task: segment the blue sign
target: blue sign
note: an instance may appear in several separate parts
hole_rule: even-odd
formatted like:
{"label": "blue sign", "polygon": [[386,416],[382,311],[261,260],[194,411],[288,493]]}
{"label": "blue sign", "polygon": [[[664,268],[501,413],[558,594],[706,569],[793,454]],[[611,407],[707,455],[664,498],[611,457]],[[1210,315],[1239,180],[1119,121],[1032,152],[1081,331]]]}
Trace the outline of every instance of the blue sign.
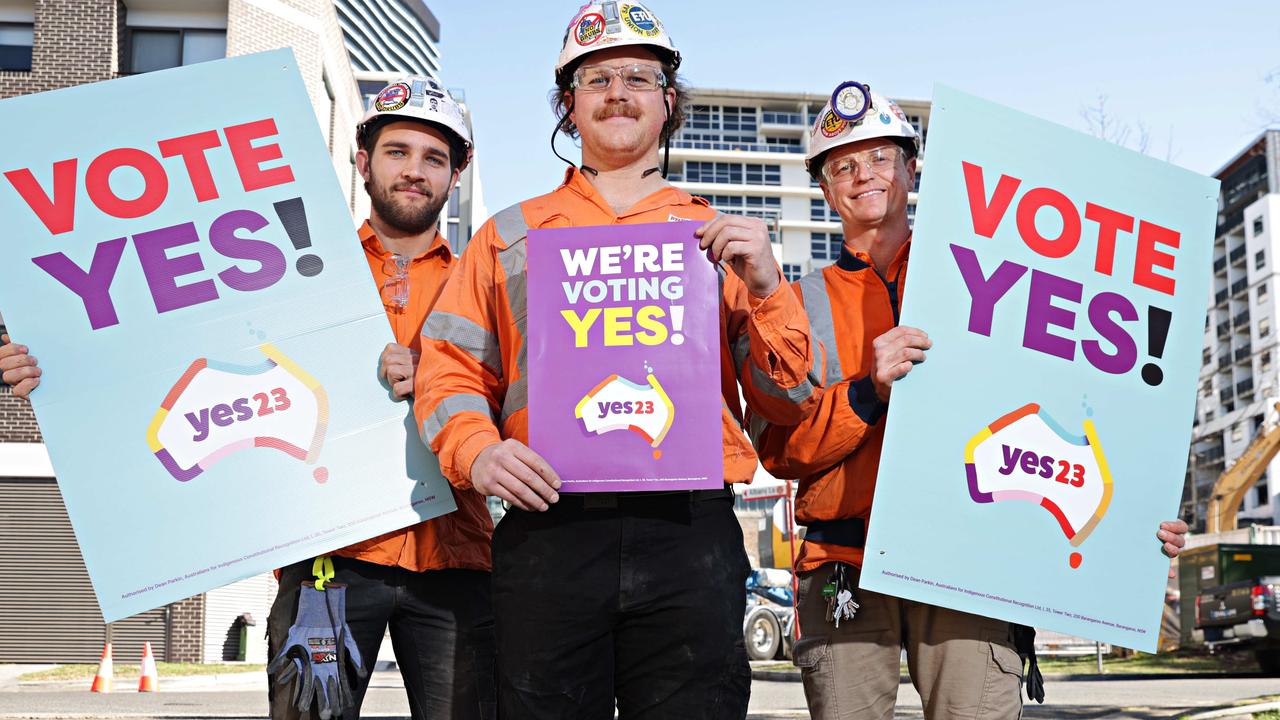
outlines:
{"label": "blue sign", "polygon": [[[925,361],[894,386],[860,584],[875,591],[1148,651],[1156,649],[1168,564],[1154,535],[1160,521],[1177,517],[1196,398],[1219,182],[943,86],[936,89],[901,323],[926,330],[934,344]],[[922,524],[950,529],[946,540],[921,530]]]}
{"label": "blue sign", "polygon": [[0,185],[0,301],[11,335],[32,348],[46,374],[31,399],[104,617],[111,621],[454,510],[453,495],[417,434],[410,407],[392,401],[377,376],[378,353],[394,339],[291,51],[280,50],[0,101],[0,131],[25,141],[9,144],[2,161]]}

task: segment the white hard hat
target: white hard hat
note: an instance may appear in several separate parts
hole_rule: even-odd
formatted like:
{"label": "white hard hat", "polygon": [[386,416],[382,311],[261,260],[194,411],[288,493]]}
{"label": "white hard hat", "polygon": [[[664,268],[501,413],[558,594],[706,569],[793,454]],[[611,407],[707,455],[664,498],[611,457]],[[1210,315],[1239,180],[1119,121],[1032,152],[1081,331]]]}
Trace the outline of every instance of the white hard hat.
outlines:
{"label": "white hard hat", "polygon": [[579,9],[566,29],[562,48],[556,66],[556,78],[558,83],[565,68],[578,59],[597,50],[625,46],[646,46],[657,51],[674,69],[679,67],[680,55],[662,23],[645,5],[639,2],[619,2],[615,0],[605,0],[601,2],[588,2]]}
{"label": "white hard hat", "polygon": [[806,168],[813,175],[817,175],[821,161],[827,152],[837,147],[872,138],[885,138],[909,140],[917,155],[920,149],[919,135],[897,104],[881,95],[871,92],[869,85],[847,80],[838,86],[817,116],[810,130],[809,147],[805,160]]}
{"label": "white hard hat", "polygon": [[357,143],[363,145],[364,135],[376,120],[383,118],[402,118],[422,121],[436,125],[453,134],[465,146],[465,155],[458,167],[463,170],[471,160],[473,149],[472,139],[461,108],[436,80],[427,76],[411,75],[384,87],[374,99],[357,128]]}

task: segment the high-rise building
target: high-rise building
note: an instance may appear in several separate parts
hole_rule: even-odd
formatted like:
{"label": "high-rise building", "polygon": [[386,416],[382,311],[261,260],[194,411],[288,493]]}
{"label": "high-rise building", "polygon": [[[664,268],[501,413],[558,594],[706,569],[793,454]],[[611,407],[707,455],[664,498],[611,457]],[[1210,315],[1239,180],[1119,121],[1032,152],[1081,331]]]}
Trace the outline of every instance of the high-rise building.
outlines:
{"label": "high-rise building", "polygon": [[[1280,315],[1277,311],[1277,254],[1280,250],[1280,235],[1274,227],[1280,220],[1280,129],[1264,132],[1214,174],[1221,181],[1210,306],[1206,319],[1196,414],[1182,514],[1193,519],[1193,528],[1203,529],[1214,481],[1243,453],[1258,432],[1276,421],[1277,388],[1280,384],[1280,350],[1275,343]],[[1280,465],[1276,459],[1246,497],[1237,517],[1240,523],[1280,524],[1280,504],[1273,500],[1280,483],[1271,482]]]}
{"label": "high-rise building", "polygon": [[[789,281],[836,261],[844,239],[837,213],[827,206],[817,182],[811,179],[803,166],[811,126],[830,95],[820,94],[749,91],[695,88],[691,90],[685,125],[672,140],[670,178],[678,187],[707,199],[717,210],[765,218],[770,224],[774,251]],[[926,133],[929,115],[928,101],[895,100],[919,132]],[[908,214],[914,219],[919,174],[909,198]],[[922,154],[917,172],[924,166]]]}
{"label": "high-rise building", "polygon": [[[439,22],[423,0],[335,0],[335,6],[352,66],[363,97],[363,107],[367,109],[378,92],[389,83],[411,74],[428,76],[447,86],[448,76],[442,74],[439,48],[441,28]],[[441,228],[455,252],[460,252],[469,240],[474,229],[488,217],[481,194],[478,163],[474,162],[461,176],[441,219]],[[450,94],[463,107],[465,122],[471,128],[471,117],[462,90],[450,89]]]}

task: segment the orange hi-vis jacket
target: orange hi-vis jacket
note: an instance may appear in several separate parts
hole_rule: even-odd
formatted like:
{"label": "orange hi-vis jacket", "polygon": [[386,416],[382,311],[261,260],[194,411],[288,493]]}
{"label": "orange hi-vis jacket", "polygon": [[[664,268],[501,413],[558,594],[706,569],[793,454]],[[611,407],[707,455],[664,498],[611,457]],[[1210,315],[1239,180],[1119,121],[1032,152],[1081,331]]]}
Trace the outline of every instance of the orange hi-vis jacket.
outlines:
{"label": "orange hi-vis jacket", "polygon": [[[552,192],[505,209],[484,224],[474,236],[423,330],[422,356],[416,381],[415,411],[424,438],[437,455],[444,473],[458,488],[471,489],[471,467],[479,452],[507,437],[528,443],[526,316],[526,237],[529,229],[662,222],[677,220],[709,220],[717,214],[705,202],[671,186],[656,191],[619,216],[577,169],[568,170],[564,183]],[[722,395],[722,430],[726,481],[749,482],[757,468],[757,457],[745,435],[737,385],[740,380],[747,403],[763,416],[777,423],[796,423],[812,410],[816,399],[807,377],[812,362],[808,323],[800,303],[786,283],[765,299],[753,298],[737,275],[721,270],[721,367],[707,370],[720,376]]]}
{"label": "orange hi-vis jacket", "polygon": [[[475,492],[455,490],[456,511],[340,549],[331,554],[382,565],[397,566],[416,572],[440,569],[491,570],[490,547],[493,525],[484,497]],[[412,259],[407,268],[409,280],[409,303],[402,309],[388,302],[385,292],[383,300],[397,343],[416,351],[420,350],[420,330],[441,292],[456,262],[446,240],[437,232],[431,247],[424,253]],[[376,284],[381,288],[395,271],[391,253],[385,249],[367,221],[360,229],[359,234]]]}
{"label": "orange hi-vis jacket", "polygon": [[[884,433],[886,405],[878,400],[870,378],[874,340],[897,325],[910,245],[909,238],[881,276],[867,254],[843,248],[837,263],[807,275],[795,283],[811,323],[817,361],[811,380],[820,398],[817,409],[798,424],[783,427],[752,415],[749,428],[765,469],[777,477],[799,479],[795,509],[796,521],[809,528],[797,559],[797,570],[808,571],[828,562],[843,562],[862,567],[863,543],[844,539],[863,535],[869,518]],[[828,531],[820,535],[845,542],[812,541],[815,527]]]}

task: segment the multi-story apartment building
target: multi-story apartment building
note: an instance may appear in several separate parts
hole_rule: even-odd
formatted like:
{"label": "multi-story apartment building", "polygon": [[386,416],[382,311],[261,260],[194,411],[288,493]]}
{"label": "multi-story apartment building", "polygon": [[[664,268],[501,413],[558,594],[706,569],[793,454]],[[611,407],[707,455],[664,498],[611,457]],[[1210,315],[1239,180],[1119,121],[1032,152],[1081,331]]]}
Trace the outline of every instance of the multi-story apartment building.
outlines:
{"label": "multi-story apartment building", "polygon": [[[810,127],[829,96],[824,94],[747,91],[696,88],[690,91],[690,105],[684,126],[672,140],[670,180],[688,192],[705,197],[719,210],[761,217],[770,222],[774,250],[788,279],[795,280],[809,271],[832,263],[838,256],[843,238],[838,216],[827,205],[818,186],[805,171],[804,160]],[[929,102],[895,99],[920,133],[928,132]],[[919,175],[909,199],[908,213],[914,217]],[[924,167],[922,156],[917,169]]]}
{"label": "multi-story apartment building", "polygon": [[[386,84],[410,74],[424,75],[433,78],[447,86],[448,78],[441,73],[440,44],[440,23],[423,0],[335,0],[335,5],[353,70],[363,96],[363,107],[368,108],[376,95]],[[461,252],[475,230],[487,217],[481,190],[478,162],[474,161],[460,177],[441,219],[441,228],[455,252]],[[471,119],[464,92],[450,88],[450,93],[462,106],[467,124],[471,128]]]}
{"label": "multi-story apartment building", "polygon": [[[368,200],[355,166],[355,128],[364,110],[348,44],[333,0],[0,0],[0,98],[37,92],[282,47],[292,48],[332,159],[334,173],[346,192],[355,223],[368,216]],[[111,624],[104,625],[31,408],[0,383],[0,619],[0,662],[86,662],[96,660],[107,637],[125,658],[135,660],[144,640],[151,642],[159,660],[216,661],[235,658],[240,652],[241,629],[247,620],[258,624],[247,633],[247,659],[264,661],[263,624],[276,587],[270,573]]]}
{"label": "multi-story apartment building", "polygon": [[[1206,320],[1196,416],[1182,514],[1192,519],[1194,529],[1203,529],[1208,500],[1218,476],[1242,454],[1259,430],[1276,422],[1275,406],[1280,385],[1280,349],[1276,346],[1277,321],[1277,263],[1280,241],[1275,225],[1280,219],[1280,130],[1270,130],[1259,136],[1214,175],[1222,182],[1214,253],[1212,293]],[[1280,504],[1273,499],[1280,485],[1271,481],[1280,465],[1276,460],[1247,496],[1238,515],[1240,523],[1280,524]]]}

